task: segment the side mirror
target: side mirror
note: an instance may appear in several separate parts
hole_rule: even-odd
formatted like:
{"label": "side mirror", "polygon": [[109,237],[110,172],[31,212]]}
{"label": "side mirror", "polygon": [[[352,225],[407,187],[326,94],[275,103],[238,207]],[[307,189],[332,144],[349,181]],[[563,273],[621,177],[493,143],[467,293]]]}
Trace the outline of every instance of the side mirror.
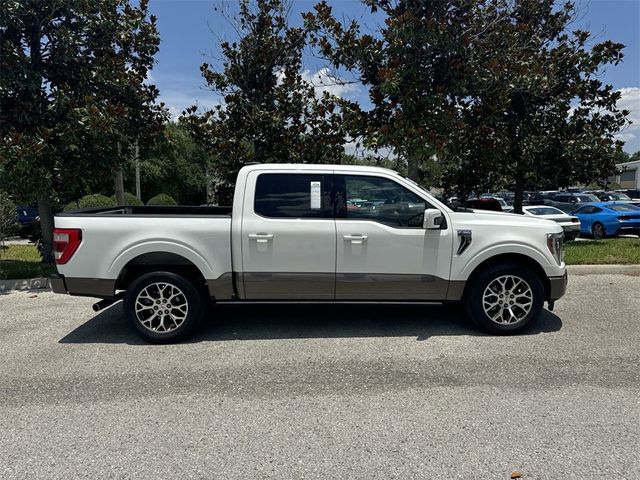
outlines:
{"label": "side mirror", "polygon": [[423,228],[430,230],[434,230],[441,229],[444,224],[445,217],[439,210],[435,209],[425,209],[424,215]]}

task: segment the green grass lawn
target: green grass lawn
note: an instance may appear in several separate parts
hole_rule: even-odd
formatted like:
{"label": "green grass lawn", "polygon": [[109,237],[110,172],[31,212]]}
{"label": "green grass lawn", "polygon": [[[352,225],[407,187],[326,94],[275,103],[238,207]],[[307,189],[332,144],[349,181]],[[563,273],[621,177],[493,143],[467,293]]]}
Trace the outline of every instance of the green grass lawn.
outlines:
{"label": "green grass lawn", "polygon": [[640,239],[632,238],[614,238],[602,240],[572,241],[565,244],[566,248],[565,261],[567,265],[594,264],[640,264]]}
{"label": "green grass lawn", "polygon": [[[568,265],[589,264],[640,264],[640,239],[624,238],[615,238],[615,239],[579,241],[567,242],[565,260]],[[47,276],[56,271],[54,265],[41,265],[39,253],[34,245],[10,245],[0,248],[0,279],[20,279]]]}
{"label": "green grass lawn", "polygon": [[51,265],[42,265],[39,253],[34,245],[8,245],[0,248],[0,279],[24,279],[45,276],[55,272],[55,266]]}

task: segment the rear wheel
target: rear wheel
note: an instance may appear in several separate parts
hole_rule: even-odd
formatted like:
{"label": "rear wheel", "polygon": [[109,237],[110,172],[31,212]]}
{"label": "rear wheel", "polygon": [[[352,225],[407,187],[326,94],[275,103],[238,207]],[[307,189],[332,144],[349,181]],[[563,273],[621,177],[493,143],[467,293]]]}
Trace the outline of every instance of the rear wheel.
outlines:
{"label": "rear wheel", "polygon": [[169,343],[181,340],[193,333],[199,325],[206,307],[206,301],[201,293],[192,282],[181,276],[171,272],[154,272],[143,275],[136,280],[126,290],[124,298],[124,308],[127,316],[139,336],[152,343]]}
{"label": "rear wheel", "polygon": [[536,274],[527,268],[516,265],[499,265],[490,268],[478,275],[470,286],[470,290],[466,298],[466,311],[473,321],[482,329],[488,332],[498,334],[512,334],[520,332],[532,321],[538,317],[543,306],[544,298],[544,287]]}
{"label": "rear wheel", "polygon": [[606,235],[606,233],[604,227],[601,223],[597,222],[592,225],[592,235],[594,239],[598,240],[603,239]]}

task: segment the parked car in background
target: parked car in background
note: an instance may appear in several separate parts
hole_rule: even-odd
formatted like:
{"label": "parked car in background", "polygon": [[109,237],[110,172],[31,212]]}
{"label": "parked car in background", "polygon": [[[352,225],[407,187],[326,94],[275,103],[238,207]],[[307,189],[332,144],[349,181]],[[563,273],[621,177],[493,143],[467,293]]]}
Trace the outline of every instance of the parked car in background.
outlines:
{"label": "parked car in background", "polygon": [[633,200],[635,200],[640,201],[640,189],[628,189],[624,190],[620,189],[622,190],[616,190],[616,192],[625,194]]}
{"label": "parked car in background", "polygon": [[[514,203],[515,195],[514,193],[510,192],[499,192],[496,196],[496,197],[504,199],[508,206],[512,207]],[[522,196],[526,198],[526,195]]]}
{"label": "parked car in background", "polygon": [[17,219],[20,226],[19,232],[20,237],[25,238],[29,236],[39,221],[38,211],[35,207],[27,205],[21,205],[16,208]]}
{"label": "parked car in background", "polygon": [[542,192],[525,192],[523,199],[523,204],[528,205],[544,205],[549,204],[554,194]]}
{"label": "parked car in background", "polygon": [[589,203],[600,202],[597,196],[591,194],[579,193],[558,193],[553,198],[549,204],[567,213],[570,213],[582,206],[584,204]]}
{"label": "parked car in background", "polygon": [[513,207],[508,204],[503,198],[496,196],[493,194],[483,194],[480,199],[492,199],[496,200],[499,204],[501,208],[501,211],[508,213],[513,211]]}
{"label": "parked car in background", "polygon": [[566,240],[573,240],[579,236],[581,227],[580,220],[578,217],[568,214],[552,206],[540,205],[535,206],[523,206],[523,212],[525,215],[534,216],[557,222],[563,229]]}
{"label": "parked car in background", "polygon": [[614,236],[624,233],[637,233],[640,229],[640,207],[628,203],[612,202],[598,202],[588,205],[584,205],[572,213],[580,219],[581,231],[582,234],[592,235],[595,239],[599,239],[609,236]]}
{"label": "parked car in background", "polygon": [[596,195],[602,202],[612,201],[629,202],[633,200],[629,196],[622,192],[610,191],[590,191],[585,193]]}
{"label": "parked car in background", "polygon": [[492,197],[485,197],[483,198],[469,199],[466,203],[466,207],[475,210],[483,210],[492,211],[503,212],[502,206],[498,200]]}

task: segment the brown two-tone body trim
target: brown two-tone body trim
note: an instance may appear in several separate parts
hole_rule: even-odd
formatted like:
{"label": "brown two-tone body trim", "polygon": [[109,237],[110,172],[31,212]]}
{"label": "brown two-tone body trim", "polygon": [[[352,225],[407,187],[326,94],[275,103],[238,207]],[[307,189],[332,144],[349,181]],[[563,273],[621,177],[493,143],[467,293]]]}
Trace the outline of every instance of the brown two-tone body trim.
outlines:
{"label": "brown two-tone body trim", "polygon": [[92,297],[109,299],[115,297],[115,289],[116,279],[110,279],[82,278],[66,277],[59,275],[51,275],[50,280],[51,286],[54,293],[67,293],[71,295]]}

